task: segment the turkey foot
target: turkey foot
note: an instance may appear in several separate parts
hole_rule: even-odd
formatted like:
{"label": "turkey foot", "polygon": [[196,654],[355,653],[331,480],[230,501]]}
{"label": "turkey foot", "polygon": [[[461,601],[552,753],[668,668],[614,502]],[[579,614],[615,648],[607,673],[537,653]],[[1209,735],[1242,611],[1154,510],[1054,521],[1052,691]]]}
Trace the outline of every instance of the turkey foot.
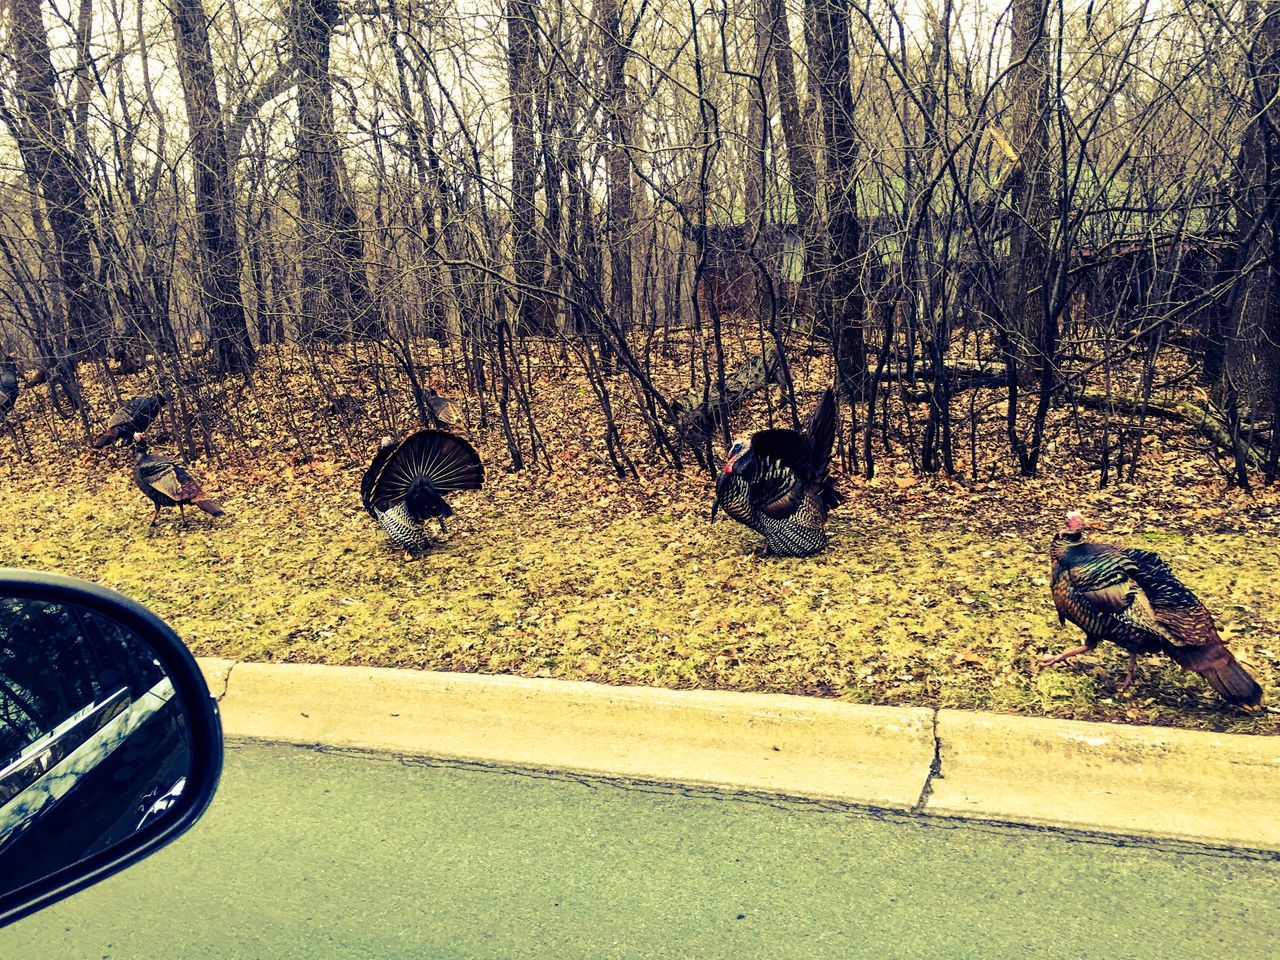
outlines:
{"label": "turkey foot", "polygon": [[1117,693],[1123,693],[1129,689],[1134,684],[1134,674],[1138,655],[1135,653],[1131,653],[1129,659],[1125,680],[1117,688]]}

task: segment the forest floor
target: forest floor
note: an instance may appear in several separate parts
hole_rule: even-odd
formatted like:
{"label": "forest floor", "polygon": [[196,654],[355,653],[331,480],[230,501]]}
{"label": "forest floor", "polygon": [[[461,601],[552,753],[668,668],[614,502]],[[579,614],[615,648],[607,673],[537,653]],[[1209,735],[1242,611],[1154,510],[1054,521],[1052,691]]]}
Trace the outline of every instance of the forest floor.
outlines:
{"label": "forest floor", "polygon": [[[849,501],[831,516],[831,550],[809,559],[756,558],[757,535],[724,518],[709,522],[713,483],[705,471],[639,465],[640,479],[617,479],[586,451],[594,444],[580,425],[543,433],[556,458],[554,470],[501,470],[501,436],[495,428],[470,431],[490,466],[485,490],[456,496],[449,535],[435,551],[414,561],[393,549],[358,500],[362,464],[336,453],[297,457],[279,444],[255,445],[241,456],[193,464],[209,493],[222,499],[228,516],[216,519],[192,510],[185,530],[172,510],[150,530],[151,506],[132,485],[130,452],[67,444],[18,459],[8,438],[0,434],[0,563],[78,575],[124,591],[168,619],[196,654],[265,661],[313,662],[513,674],[606,682],[809,694],[862,703],[931,705],[1255,733],[1280,733],[1280,489],[1230,490],[1196,438],[1174,428],[1149,440],[1137,483],[1098,488],[1097,472],[1056,467],[1033,479],[960,480],[916,477],[905,463],[885,461],[876,478],[841,477]],[[1049,593],[1048,541],[1070,507],[1107,526],[1096,538],[1157,550],[1214,613],[1224,637],[1268,692],[1268,709],[1250,716],[1223,705],[1202,680],[1158,656],[1141,660],[1134,688],[1120,695],[1126,655],[1109,643],[1069,664],[1042,669],[1039,659],[1081,642],[1077,628],[1059,626]]]}

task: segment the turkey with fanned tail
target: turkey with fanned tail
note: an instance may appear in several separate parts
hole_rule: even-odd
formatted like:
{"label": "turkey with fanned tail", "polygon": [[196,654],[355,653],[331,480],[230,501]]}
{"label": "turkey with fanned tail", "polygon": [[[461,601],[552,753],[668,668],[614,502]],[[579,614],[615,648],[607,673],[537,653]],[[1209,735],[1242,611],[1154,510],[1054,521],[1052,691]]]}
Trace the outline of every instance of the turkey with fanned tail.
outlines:
{"label": "turkey with fanned tail", "polygon": [[816,554],[828,546],[825,524],[829,510],[844,501],[828,471],[836,424],[836,406],[833,390],[826,390],[804,433],[788,429],[774,429],[757,432],[747,439],[735,443],[717,481],[715,502],[712,508],[713,521],[718,510],[765,536],[764,554],[799,557]]}
{"label": "turkey with fanned tail", "polygon": [[394,545],[416,556],[432,546],[425,530],[425,521],[435,517],[445,533],[444,519],[453,513],[444,496],[457,491],[480,489],[483,483],[483,466],[477,451],[465,440],[444,430],[421,430],[398,442],[394,437],[386,437],[362,479],[361,491],[363,506],[381,525]]}

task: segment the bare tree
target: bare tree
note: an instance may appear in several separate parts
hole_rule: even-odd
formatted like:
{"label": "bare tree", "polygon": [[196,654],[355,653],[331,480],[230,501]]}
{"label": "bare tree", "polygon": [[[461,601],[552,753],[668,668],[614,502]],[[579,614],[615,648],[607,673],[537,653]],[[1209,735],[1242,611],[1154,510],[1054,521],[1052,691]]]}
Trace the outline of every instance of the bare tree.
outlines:
{"label": "bare tree", "polygon": [[301,333],[307,339],[338,340],[350,335],[377,336],[383,327],[381,312],[371,292],[365,269],[364,241],[342,161],[341,147],[334,125],[333,88],[330,70],[331,44],[341,9],[335,0],[296,0],[292,28],[292,53],[297,75],[297,159],[298,215],[301,240],[302,310]]}
{"label": "bare tree", "polygon": [[52,238],[62,297],[50,298],[50,302],[62,301],[65,317],[64,335],[52,335],[41,345],[56,380],[73,406],[81,405],[74,366],[80,354],[105,350],[105,325],[98,304],[93,263],[91,207],[86,189],[86,174],[67,138],[64,108],[58,100],[48,39],[43,22],[40,0],[11,0],[11,40],[16,77],[18,111],[5,111],[11,131],[18,145],[32,192],[42,199]]}
{"label": "bare tree", "polygon": [[171,9],[191,140],[195,209],[200,221],[199,237],[204,261],[202,294],[218,368],[225,373],[249,373],[257,359],[250,339],[241,293],[242,257],[235,226],[234,196],[227,156],[223,121],[208,36],[208,24],[200,0],[174,0]]}
{"label": "bare tree", "polygon": [[840,387],[847,397],[860,398],[865,388],[866,362],[864,328],[865,297],[860,285],[862,234],[857,212],[859,142],[854,126],[854,103],[850,75],[850,10],[848,0],[807,0],[812,82],[820,103],[823,140],[826,156],[826,218],[829,247],[821,267],[822,278],[816,313],[820,328],[831,332]]}

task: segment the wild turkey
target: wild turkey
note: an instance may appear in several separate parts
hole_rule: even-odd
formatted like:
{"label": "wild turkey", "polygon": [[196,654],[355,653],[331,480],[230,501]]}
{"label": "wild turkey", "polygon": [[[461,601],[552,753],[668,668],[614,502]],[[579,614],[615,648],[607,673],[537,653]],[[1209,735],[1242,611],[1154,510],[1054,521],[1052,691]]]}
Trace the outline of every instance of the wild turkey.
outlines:
{"label": "wild turkey", "polygon": [[1085,631],[1085,644],[1042,661],[1048,666],[1092,650],[1102,639],[1110,640],[1131,653],[1123,690],[1131,684],[1138,654],[1163,652],[1184,668],[1200,673],[1225,700],[1249,710],[1259,709],[1264,692],[1227,649],[1216,628],[1211,614],[1156,553],[1084,541],[1085,520],[1074,510],[1066,515],[1066,526],[1055,535],[1051,543],[1052,591],[1061,624],[1069,620]]}
{"label": "wild turkey", "polygon": [[91,444],[95,449],[100,449],[119,440],[124,440],[126,445],[130,444],[134,435],[146,431],[162,410],[168,398],[164,393],[126,401],[114,412],[105,431],[91,440]]}
{"label": "wild turkey", "polygon": [[718,478],[712,520],[720,507],[732,518],[765,536],[764,554],[787,556],[809,556],[824,550],[828,543],[824,527],[829,510],[844,501],[828,471],[836,420],[834,392],[828,388],[811,417],[804,434],[788,429],[765,430],[734,444],[728,460]]}
{"label": "wild turkey", "polygon": [[386,437],[362,479],[361,492],[364,507],[380,524],[395,545],[417,556],[431,546],[423,525],[428,518],[437,518],[444,533],[444,519],[453,513],[443,496],[456,491],[481,489],[483,481],[483,467],[477,452],[466,440],[444,431],[421,430],[400,441]]}
{"label": "wild turkey", "polygon": [[153,503],[156,509],[151,524],[153,528],[158,520],[161,508],[176,506],[180,509],[181,521],[185,527],[185,505],[191,504],[214,516],[221,516],[225,513],[219,501],[208,497],[191,474],[188,467],[177,459],[154,456],[149,453],[147,441],[141,432],[134,436],[135,456],[134,478],[137,486]]}
{"label": "wild turkey", "polygon": [[0,356],[0,418],[6,418],[13,408],[20,390],[20,385],[17,375],[16,354],[11,353]]}
{"label": "wild turkey", "polygon": [[428,387],[423,390],[424,407],[433,424],[443,430],[448,430],[457,426],[461,419],[457,406],[453,400],[439,395],[433,388]]}

